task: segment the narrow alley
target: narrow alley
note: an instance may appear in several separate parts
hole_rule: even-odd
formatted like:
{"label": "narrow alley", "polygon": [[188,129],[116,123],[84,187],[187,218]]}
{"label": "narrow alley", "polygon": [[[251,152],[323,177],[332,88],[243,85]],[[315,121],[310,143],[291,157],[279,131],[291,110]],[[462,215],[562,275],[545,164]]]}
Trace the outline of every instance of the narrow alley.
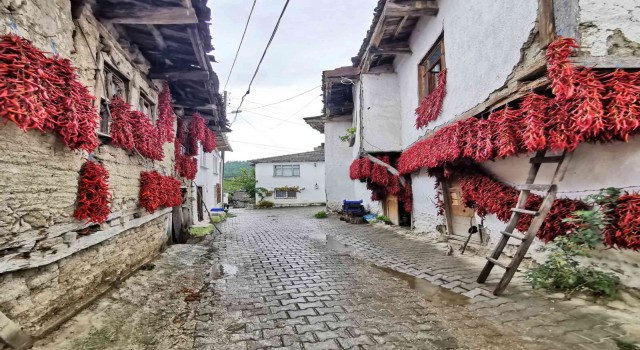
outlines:
{"label": "narrow alley", "polygon": [[[82,312],[50,337],[37,344],[36,349],[88,349],[92,343],[98,349],[147,349],[252,349],[275,348],[298,349],[558,349],[619,349],[615,340],[637,341],[638,322],[623,312],[609,310],[607,318],[603,317],[605,306],[580,304],[581,300],[566,301],[549,299],[515,283],[509,294],[498,298],[490,294],[491,282],[481,288],[474,281],[483,261],[476,256],[447,255],[447,246],[424,238],[401,233],[381,225],[351,225],[338,220],[335,216],[325,219],[312,218],[317,207],[266,210],[236,210],[236,215],[221,225],[223,235],[209,236],[200,243],[180,246],[177,256],[186,261],[200,257],[200,263],[171,269],[159,258],[155,270],[138,272],[101,305]],[[196,302],[183,302],[185,288],[199,289]],[[136,325],[135,329],[113,338],[105,337],[108,332]],[[157,332],[150,343],[143,335],[151,329]],[[139,317],[150,310],[161,315]],[[165,325],[159,327],[153,322],[164,319]],[[128,304],[138,305],[133,309],[121,309]],[[128,311],[131,316],[121,318]]]}

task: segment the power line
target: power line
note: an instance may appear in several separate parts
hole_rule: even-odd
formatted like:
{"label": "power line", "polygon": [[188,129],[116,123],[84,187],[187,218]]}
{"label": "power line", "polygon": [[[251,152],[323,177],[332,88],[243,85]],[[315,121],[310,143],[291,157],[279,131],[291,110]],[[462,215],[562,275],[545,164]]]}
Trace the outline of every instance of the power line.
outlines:
{"label": "power line", "polygon": [[[279,101],[267,104],[262,105],[258,107],[254,107],[247,110],[251,110],[260,109],[266,107],[271,106],[285,102],[289,101],[296,98],[308,93],[322,86],[320,85],[319,85],[312,88],[301,93],[286,99]],[[256,102],[251,102],[254,103]]]}
{"label": "power line", "polygon": [[277,127],[283,123],[288,121],[292,118],[296,116],[303,110],[312,103],[320,97],[318,96],[316,96],[301,108],[297,111],[274,126],[272,129],[276,127]]}
{"label": "power line", "polygon": [[227,78],[224,87],[223,91],[226,91],[227,85],[228,83],[233,70],[240,51],[242,45],[245,37],[250,20],[256,4],[257,0],[254,0],[253,4],[246,23],[241,39],[238,47],[231,67]]}
{"label": "power line", "polygon": [[260,113],[259,113],[252,111],[243,111],[246,113],[254,114],[260,116],[276,120],[281,121],[292,124],[303,126],[307,124],[295,122],[287,120],[274,117]]}
{"label": "power line", "polygon": [[245,98],[250,92],[250,88],[258,73],[261,65],[272,42],[279,27],[281,21],[290,1],[291,0],[287,0],[284,6],[276,24],[274,28],[270,38],[265,48],[263,53],[250,82],[248,86],[247,90],[241,99],[240,105],[235,110],[240,111]]}

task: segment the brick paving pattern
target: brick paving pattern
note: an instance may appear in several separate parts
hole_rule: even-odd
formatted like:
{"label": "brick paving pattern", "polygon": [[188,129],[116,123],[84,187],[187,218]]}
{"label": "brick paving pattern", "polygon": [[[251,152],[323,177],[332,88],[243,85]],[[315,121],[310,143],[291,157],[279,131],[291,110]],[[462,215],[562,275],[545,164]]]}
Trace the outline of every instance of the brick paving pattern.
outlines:
{"label": "brick paving pattern", "polygon": [[488,293],[485,286],[476,284],[479,257],[447,257],[441,248],[435,244],[398,234],[376,226],[346,224],[334,218],[321,220],[312,217],[317,208],[285,209],[241,211],[222,226],[224,234],[213,239],[216,264],[210,273],[208,287],[203,291],[198,310],[194,349],[519,349],[618,349],[613,339],[626,336],[628,332],[613,321],[575,309],[565,309],[524,291],[497,298]]}

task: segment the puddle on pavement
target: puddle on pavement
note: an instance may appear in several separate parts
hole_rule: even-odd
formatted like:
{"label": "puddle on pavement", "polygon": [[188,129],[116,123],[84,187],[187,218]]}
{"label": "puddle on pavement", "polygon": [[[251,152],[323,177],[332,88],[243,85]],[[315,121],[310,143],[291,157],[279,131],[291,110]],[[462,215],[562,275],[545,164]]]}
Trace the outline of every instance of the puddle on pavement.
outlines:
{"label": "puddle on pavement", "polygon": [[468,298],[464,296],[451,291],[451,290],[435,285],[427,281],[408,274],[404,273],[385,267],[381,267],[373,264],[372,266],[389,274],[395,277],[397,277],[407,282],[410,288],[419,292],[429,301],[438,302],[447,305],[464,305],[468,304]]}
{"label": "puddle on pavement", "polygon": [[326,247],[331,250],[335,251],[340,255],[349,255],[353,250],[354,249],[349,246],[348,246],[338,241],[338,240],[331,236],[326,236]]}
{"label": "puddle on pavement", "polygon": [[224,263],[220,265],[221,273],[224,275],[233,275],[237,274],[238,270],[239,269],[235,266],[230,264],[226,264]]}

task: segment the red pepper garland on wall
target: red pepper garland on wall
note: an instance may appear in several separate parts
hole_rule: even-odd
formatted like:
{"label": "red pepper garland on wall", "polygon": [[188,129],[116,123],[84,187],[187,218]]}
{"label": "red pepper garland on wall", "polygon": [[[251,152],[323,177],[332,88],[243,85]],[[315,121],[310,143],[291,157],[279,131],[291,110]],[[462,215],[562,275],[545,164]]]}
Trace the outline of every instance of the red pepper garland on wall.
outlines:
{"label": "red pepper garland on wall", "polygon": [[[538,151],[549,147],[555,151],[574,150],[580,142],[608,142],[612,140],[628,140],[628,136],[640,131],[640,72],[627,72],[620,70],[606,74],[599,74],[589,68],[574,68],[568,59],[575,45],[575,40],[562,38],[548,47],[547,55],[549,62],[549,77],[552,82],[552,89],[556,96],[552,97],[531,93],[524,98],[519,109],[509,108],[509,118],[469,119],[452,123],[436,131],[432,137],[420,141],[403,152],[398,163],[398,169],[403,174],[409,174],[423,168],[435,168],[465,158],[479,162],[515,154]],[[509,140],[505,141],[505,130],[509,130]]]}
{"label": "red pepper garland on wall", "polygon": [[[386,167],[373,162],[366,157],[362,157],[353,161],[350,167],[350,178],[353,180],[359,180],[367,183],[367,189],[372,190],[371,200],[377,201],[382,200],[389,195],[393,195],[397,196],[399,200],[403,202],[405,211],[410,212],[412,207],[412,197],[410,177],[405,177],[405,187],[401,187],[400,177],[389,172]],[[389,165],[390,161],[389,156],[384,156],[378,158]]]}
{"label": "red pepper garland on wall", "polygon": [[73,216],[78,220],[88,220],[95,223],[102,223],[106,221],[110,212],[110,208],[111,196],[108,183],[109,175],[103,165],[91,160],[87,160],[83,165],[80,171],[76,208]]}
{"label": "red pepper garland on wall", "polygon": [[111,117],[110,134],[113,144],[128,151],[132,151],[134,148],[134,140],[132,122],[131,120],[132,116],[130,112],[131,105],[125,102],[119,95],[110,100],[109,110]]}
{"label": "red pepper garland on wall", "polygon": [[143,171],[140,175],[140,182],[139,203],[141,207],[145,208],[148,212],[152,213],[160,207],[171,207],[181,205],[181,185],[180,181],[170,176],[164,176],[155,171]]}
{"label": "red pepper garland on wall", "polygon": [[443,101],[446,94],[446,74],[447,70],[445,69],[438,74],[438,85],[434,90],[421,100],[419,105],[415,112],[417,117],[416,120],[416,130],[424,127],[429,123],[437,119],[440,114],[441,114],[442,110]]}
{"label": "red pepper garland on wall", "polygon": [[162,91],[159,96],[158,103],[158,117],[157,126],[159,135],[164,142],[172,142],[174,139],[173,125],[175,120],[171,99],[171,94],[169,84],[168,82],[164,82]]}
{"label": "red pepper garland on wall", "polygon": [[640,194],[624,194],[619,197],[614,207],[607,208],[606,216],[610,223],[603,232],[604,236],[604,243],[609,246],[614,247],[630,249],[636,251],[640,251]]}
{"label": "red pepper garland on wall", "polygon": [[84,85],[79,82],[77,75],[69,60],[57,57],[48,57],[28,40],[11,34],[0,36],[0,116],[5,123],[11,121],[24,131],[34,129],[39,131],[56,132],[68,148],[74,150],[81,149],[91,153],[99,144],[95,131],[99,125],[98,114],[93,104],[95,98]]}

